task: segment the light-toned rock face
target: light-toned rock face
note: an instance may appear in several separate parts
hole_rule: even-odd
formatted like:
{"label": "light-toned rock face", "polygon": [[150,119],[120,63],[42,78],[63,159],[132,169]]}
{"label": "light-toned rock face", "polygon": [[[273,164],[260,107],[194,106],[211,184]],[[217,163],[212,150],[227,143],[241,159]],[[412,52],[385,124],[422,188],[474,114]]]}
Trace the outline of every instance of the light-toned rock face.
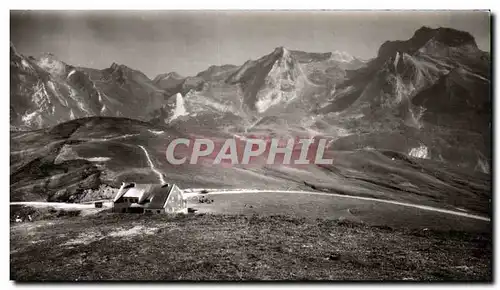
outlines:
{"label": "light-toned rock face", "polygon": [[175,106],[173,110],[172,115],[170,119],[170,121],[174,120],[179,117],[187,115],[187,111],[186,111],[184,99],[180,93],[177,93],[175,96]]}

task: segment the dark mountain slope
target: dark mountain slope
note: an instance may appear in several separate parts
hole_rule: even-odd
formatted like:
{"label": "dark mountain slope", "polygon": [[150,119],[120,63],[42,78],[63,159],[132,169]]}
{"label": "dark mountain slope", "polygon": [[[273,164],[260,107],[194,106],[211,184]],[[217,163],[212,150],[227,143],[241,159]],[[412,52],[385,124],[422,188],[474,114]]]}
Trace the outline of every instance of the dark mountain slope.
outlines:
{"label": "dark mountain slope", "polygon": [[421,157],[450,162],[459,166],[488,172],[490,139],[491,107],[489,72],[489,55],[479,50],[471,34],[452,29],[444,28],[431,29],[424,27],[415,32],[411,39],[404,41],[390,41],[383,44],[379,50],[378,56],[362,68],[348,72],[346,80],[337,87],[330,100],[315,111],[324,116],[320,120],[347,129],[347,136],[335,142],[335,148],[349,149],[370,147],[395,150],[407,154],[418,152]]}
{"label": "dark mountain slope", "polygon": [[11,59],[10,66],[11,70],[10,77],[11,91],[10,96],[11,128],[24,130],[43,128],[73,119],[91,116],[120,116],[148,120],[152,110],[159,108],[170,95],[155,86],[143,73],[115,63],[103,70],[71,66],[57,59],[54,55],[48,54],[43,55],[39,58],[26,57],[18,53],[11,44],[10,55]]}

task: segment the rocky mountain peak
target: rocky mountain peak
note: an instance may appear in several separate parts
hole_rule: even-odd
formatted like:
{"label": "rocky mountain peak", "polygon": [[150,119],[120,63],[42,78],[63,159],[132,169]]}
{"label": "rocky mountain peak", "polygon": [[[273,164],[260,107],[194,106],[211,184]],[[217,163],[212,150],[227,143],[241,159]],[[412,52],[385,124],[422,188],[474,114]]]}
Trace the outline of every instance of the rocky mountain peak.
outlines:
{"label": "rocky mountain peak", "polygon": [[470,33],[463,31],[456,30],[456,29],[440,27],[441,28],[434,29],[424,26],[416,31],[413,37],[416,38],[420,38],[429,40],[432,39],[441,43],[448,46],[453,47],[459,46],[467,44],[472,44],[473,46],[477,46],[474,37]]}
{"label": "rocky mountain peak", "polygon": [[113,62],[110,67],[110,69],[114,71],[121,70],[125,69],[126,67],[125,65],[119,64],[115,62]]}
{"label": "rocky mountain peak", "polygon": [[283,57],[287,55],[289,53],[288,49],[284,48],[286,47],[280,46],[275,48],[272,54],[279,57]]}
{"label": "rocky mountain peak", "polygon": [[176,72],[167,72],[169,73],[165,73],[157,75],[153,80],[154,84],[155,83],[161,80],[176,79],[181,79],[185,78]]}
{"label": "rocky mountain peak", "polygon": [[67,64],[60,60],[53,54],[49,52],[46,52],[41,55],[36,61],[37,65],[48,72],[52,75],[60,78],[65,77],[68,71],[69,71],[69,67]]}
{"label": "rocky mountain peak", "polygon": [[394,56],[397,52],[411,54],[417,51],[430,42],[433,42],[445,47],[459,47],[468,45],[477,48],[477,45],[474,38],[470,33],[450,28],[432,28],[424,26],[415,32],[411,38],[405,41],[386,41],[381,46],[378,53],[378,58],[386,59]]}

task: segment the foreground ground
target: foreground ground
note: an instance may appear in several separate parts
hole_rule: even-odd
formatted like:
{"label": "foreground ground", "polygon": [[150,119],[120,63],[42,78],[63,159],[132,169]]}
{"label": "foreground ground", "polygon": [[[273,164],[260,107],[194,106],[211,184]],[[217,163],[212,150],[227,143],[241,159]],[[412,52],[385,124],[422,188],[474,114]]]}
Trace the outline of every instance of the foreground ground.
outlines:
{"label": "foreground ground", "polygon": [[491,280],[491,234],[454,231],[437,231],[425,228],[402,228],[378,227],[339,219],[333,220],[253,215],[216,215],[206,214],[182,216],[156,216],[112,214],[103,212],[95,215],[83,217],[68,217],[15,224],[11,225],[11,278],[18,281],[47,280],[216,280],[266,280],[289,279],[304,280],[317,279],[342,280]]}

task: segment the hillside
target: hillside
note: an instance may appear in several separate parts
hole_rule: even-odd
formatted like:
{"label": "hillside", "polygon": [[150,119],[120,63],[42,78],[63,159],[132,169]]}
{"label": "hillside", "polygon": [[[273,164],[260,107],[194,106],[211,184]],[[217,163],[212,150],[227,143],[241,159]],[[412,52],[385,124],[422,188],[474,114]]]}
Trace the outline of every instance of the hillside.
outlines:
{"label": "hillside", "polygon": [[[396,152],[371,150],[353,151],[327,151],[335,161],[333,165],[315,165],[291,166],[262,164],[226,166],[215,166],[208,160],[200,164],[189,164],[191,154],[177,153],[187,157],[187,163],[180,165],[171,165],[165,158],[166,147],[173,138],[203,136],[201,132],[160,127],[148,123],[122,118],[95,117],[75,120],[48,129],[29,132],[11,133],[11,201],[30,200],[77,201],[95,198],[109,198],[114,192],[103,193],[98,190],[102,185],[117,188],[123,182],[159,182],[159,176],[151,167],[149,159],[155,168],[165,174],[165,179],[178,184],[182,188],[245,188],[276,189],[320,189],[327,192],[392,199],[441,207],[460,208],[489,215],[491,198],[491,176],[478,172],[472,173],[440,162],[404,156]],[[202,131],[210,136],[216,136],[209,132]],[[217,138],[225,138],[220,132]]]}

